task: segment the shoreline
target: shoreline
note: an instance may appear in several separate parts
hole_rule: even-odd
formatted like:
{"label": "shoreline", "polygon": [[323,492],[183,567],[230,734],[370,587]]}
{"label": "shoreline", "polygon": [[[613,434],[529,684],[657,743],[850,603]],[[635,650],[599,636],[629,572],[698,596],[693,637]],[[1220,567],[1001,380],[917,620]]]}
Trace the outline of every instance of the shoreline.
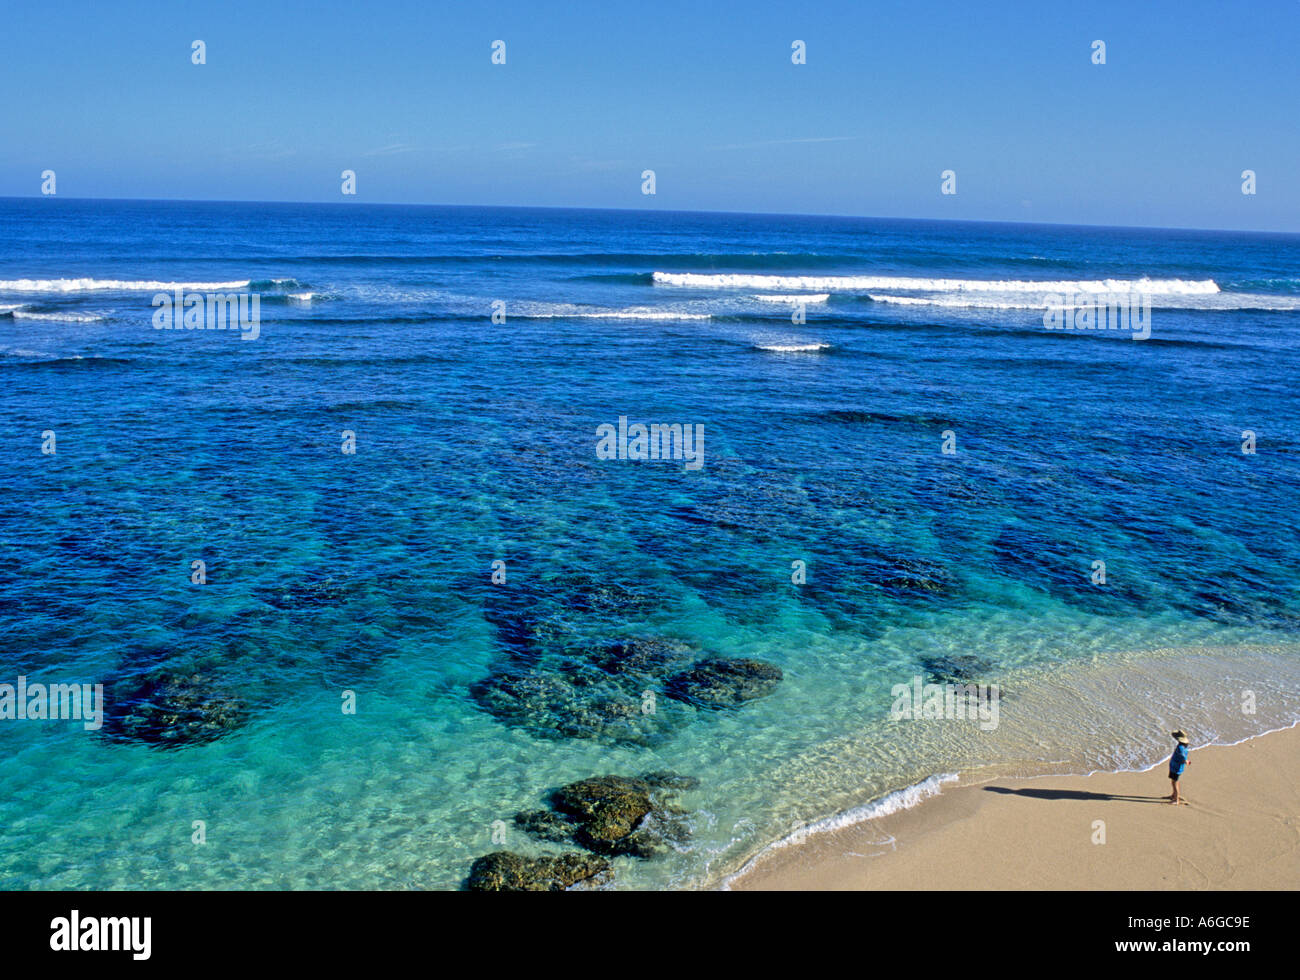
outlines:
{"label": "shoreline", "polygon": [[1294,889],[1300,881],[1300,725],[1300,721],[1230,743],[1193,746],[1192,762],[1179,784],[1189,805],[1171,809],[1163,759],[1143,769],[1093,770],[1085,774],[1046,773],[1005,778],[972,772],[940,776],[798,829],[758,853],[722,883],[723,890],[1089,890]]}

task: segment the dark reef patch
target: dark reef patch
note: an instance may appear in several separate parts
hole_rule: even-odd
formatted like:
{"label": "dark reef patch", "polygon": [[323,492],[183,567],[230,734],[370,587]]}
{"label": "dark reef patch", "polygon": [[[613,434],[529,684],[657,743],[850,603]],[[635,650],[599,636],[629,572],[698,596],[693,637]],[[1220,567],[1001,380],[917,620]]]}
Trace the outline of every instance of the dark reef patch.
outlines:
{"label": "dark reef patch", "polygon": [[509,665],[470,685],[469,694],[476,705],[502,722],[546,738],[564,737],[604,739],[618,743],[653,745],[670,736],[680,719],[642,691],[615,683],[606,675],[583,663],[567,661],[550,670],[516,669]]}
{"label": "dark reef patch", "polygon": [[472,865],[464,887],[471,891],[563,891],[580,882],[598,880],[611,871],[610,863],[602,858],[572,852],[554,856],[528,857],[506,851],[499,851],[477,858]]}
{"label": "dark reef patch", "polygon": [[209,743],[226,735],[248,722],[248,712],[243,701],[219,687],[208,674],[159,671],[148,675],[114,678],[105,684],[105,714],[102,734],[115,740],[143,742],[157,748],[176,748],[186,745]]}
{"label": "dark reef patch", "polygon": [[666,693],[673,698],[707,708],[731,707],[771,694],[783,678],[781,668],[767,662],[741,658],[714,658],[697,663],[694,667],[670,677],[666,684]]}

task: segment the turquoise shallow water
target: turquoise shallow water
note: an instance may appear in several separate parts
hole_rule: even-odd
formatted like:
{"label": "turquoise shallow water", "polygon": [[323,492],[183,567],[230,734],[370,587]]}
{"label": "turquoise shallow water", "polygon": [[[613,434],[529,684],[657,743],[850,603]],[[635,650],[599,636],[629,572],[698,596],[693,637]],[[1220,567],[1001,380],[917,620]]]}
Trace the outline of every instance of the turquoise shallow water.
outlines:
{"label": "turquoise shallow water", "polygon": [[[0,722],[7,794],[0,804],[0,870],[6,887],[457,887],[474,857],[495,848],[492,826],[577,777],[670,769],[701,780],[680,802],[692,812],[692,839],[657,860],[616,859],[616,887],[713,884],[789,829],[960,766],[1012,763],[1138,764],[1152,751],[1124,694],[1070,747],[1043,742],[1044,678],[1060,668],[1097,672],[1149,651],[1205,667],[1152,694],[1151,721],[1195,715],[1209,737],[1242,737],[1298,718],[1293,667],[1300,604],[1294,505],[1300,239],[1284,237],[722,215],[0,201],[0,368],[4,451],[0,508],[0,680],[102,681],[118,692],[154,671],[200,672],[243,704],[246,722],[215,741],[167,750],[81,731],[74,723]],[[678,640],[686,665],[709,656],[757,658],[784,675],[770,695],[721,711],[672,699],[668,673],[627,679],[601,667],[609,646],[632,639]],[[889,727],[890,687],[918,675],[992,678],[1007,688],[1005,737],[971,741],[967,729]],[[154,284],[234,283],[262,297],[261,337],[152,329]],[[1039,296],[1110,281],[1152,292],[1151,338],[1045,331]],[[596,430],[620,418],[703,427],[704,466],[597,458]],[[1238,686],[1222,666],[1177,650],[1238,650],[1244,678],[1267,693],[1256,716],[1223,721]],[[552,693],[517,711],[482,693],[521,676]],[[545,850],[509,825],[505,847]],[[806,323],[791,319],[790,294],[806,296]],[[206,561],[207,584],[190,584],[193,559]],[[207,845],[192,844],[193,820],[206,821]],[[57,454],[40,453],[43,431],[57,433]],[[1258,453],[1241,453],[1243,430],[1257,433]],[[356,691],[357,714],[340,711],[342,691]],[[341,453],[342,431],[356,432],[357,453]],[[1094,560],[1106,561],[1106,585],[1090,581]],[[806,562],[807,582],[791,583],[791,562]]]}

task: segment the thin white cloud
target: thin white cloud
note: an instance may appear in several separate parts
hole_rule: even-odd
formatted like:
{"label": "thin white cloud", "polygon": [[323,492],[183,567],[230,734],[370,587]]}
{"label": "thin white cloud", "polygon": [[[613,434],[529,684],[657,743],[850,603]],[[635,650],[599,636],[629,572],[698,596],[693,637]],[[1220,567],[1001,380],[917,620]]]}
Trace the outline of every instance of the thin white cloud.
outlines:
{"label": "thin white cloud", "polygon": [[418,151],[420,148],[409,144],[401,143],[395,143],[386,146],[377,148],[363,153],[364,157],[388,156]]}

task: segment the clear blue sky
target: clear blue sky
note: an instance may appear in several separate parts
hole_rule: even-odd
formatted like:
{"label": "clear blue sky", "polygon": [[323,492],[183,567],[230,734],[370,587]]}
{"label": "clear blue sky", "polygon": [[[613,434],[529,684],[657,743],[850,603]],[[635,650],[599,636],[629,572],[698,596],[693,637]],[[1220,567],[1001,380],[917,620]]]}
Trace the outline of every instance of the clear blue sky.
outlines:
{"label": "clear blue sky", "polygon": [[[762,211],[1300,231],[1300,3],[1147,2],[759,3],[703,2],[441,3],[371,0],[356,3],[198,2],[15,3],[0,10],[5,52],[0,62],[0,196],[39,196],[41,170],[56,170],[60,197],[341,201],[340,172],[356,170],[359,201]],[[941,170],[958,172],[957,196],[939,195]],[[640,194],[640,172],[657,171],[657,196]],[[1257,171],[1258,194],[1242,195],[1240,173]],[[491,65],[490,44],[507,41],[507,65]],[[207,42],[207,65],[190,64],[194,39]],[[791,41],[807,43],[807,65],[791,64]],[[1093,40],[1106,41],[1107,65],[1090,63]]]}

